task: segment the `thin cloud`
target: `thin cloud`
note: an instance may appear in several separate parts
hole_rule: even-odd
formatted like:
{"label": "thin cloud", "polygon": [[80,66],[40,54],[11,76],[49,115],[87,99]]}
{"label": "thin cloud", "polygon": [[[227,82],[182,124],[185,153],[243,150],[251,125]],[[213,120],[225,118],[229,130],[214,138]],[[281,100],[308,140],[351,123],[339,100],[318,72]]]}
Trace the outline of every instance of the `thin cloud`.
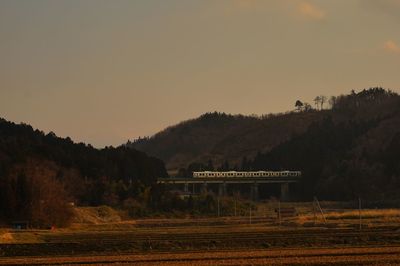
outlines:
{"label": "thin cloud", "polygon": [[298,11],[302,16],[312,20],[321,20],[325,18],[326,17],[326,13],[323,10],[316,6],[308,2],[301,2],[298,6]]}
{"label": "thin cloud", "polygon": [[400,46],[395,43],[394,41],[390,40],[389,40],[385,42],[383,47],[385,51],[390,52],[388,53],[393,53],[400,54]]}

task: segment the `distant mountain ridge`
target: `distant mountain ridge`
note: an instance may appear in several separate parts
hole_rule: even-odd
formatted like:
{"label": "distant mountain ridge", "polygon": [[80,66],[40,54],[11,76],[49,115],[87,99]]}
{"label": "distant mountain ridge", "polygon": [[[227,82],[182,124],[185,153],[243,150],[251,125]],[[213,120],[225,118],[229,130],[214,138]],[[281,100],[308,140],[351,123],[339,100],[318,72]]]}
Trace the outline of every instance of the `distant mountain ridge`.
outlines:
{"label": "distant mountain ridge", "polygon": [[[335,108],[320,110],[310,109],[306,111],[294,111],[283,114],[269,115],[259,117],[227,114],[215,112],[205,114],[197,118],[182,122],[166,129],[149,138],[143,138],[132,142],[128,142],[127,145],[163,160],[170,174],[176,174],[180,168],[188,168],[190,164],[197,163],[205,164],[211,160],[215,168],[221,167],[227,161],[231,168],[240,168],[243,158],[251,160],[259,153],[265,153],[277,146],[289,140],[294,136],[304,133],[312,123],[321,121],[327,116],[333,116],[335,121],[380,119],[386,115],[394,112],[397,107],[392,105],[399,99],[397,94],[389,92],[390,104],[386,98],[384,103],[375,102],[366,107],[349,109],[343,103],[349,100],[350,95],[331,98],[336,102]],[[376,95],[387,91],[379,88],[372,89]],[[368,90],[364,90],[364,94],[368,94]]]}

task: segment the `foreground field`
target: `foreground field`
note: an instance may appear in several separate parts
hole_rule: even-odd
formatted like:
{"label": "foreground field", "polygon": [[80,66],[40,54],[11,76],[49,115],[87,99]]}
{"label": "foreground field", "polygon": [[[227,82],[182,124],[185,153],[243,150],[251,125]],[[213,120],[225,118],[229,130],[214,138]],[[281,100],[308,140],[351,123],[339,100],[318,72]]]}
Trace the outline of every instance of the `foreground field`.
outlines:
{"label": "foreground field", "polygon": [[164,265],[225,265],[229,266],[236,265],[383,265],[396,265],[400,264],[400,247],[361,247],[357,248],[321,248],[317,249],[307,248],[298,249],[268,250],[238,251],[228,251],[190,252],[169,254],[165,253],[156,253],[137,255],[99,256],[59,257],[53,258],[24,258],[0,259],[1,265],[15,265],[19,264],[40,265],[44,264],[49,265],[63,265],[72,264],[77,265],[82,264],[86,265],[93,264],[105,264],[122,265],[130,264],[147,266]]}
{"label": "foreground field", "polygon": [[326,213],[326,222],[305,213],[294,219],[278,221],[270,216],[244,217],[223,217],[188,219],[150,219],[130,221],[104,222],[93,224],[75,224],[72,228],[53,230],[12,230],[4,229],[0,231],[0,265],[30,264],[35,265],[47,264],[51,265],[108,264],[163,265],[338,265],[400,265],[400,232],[399,211],[393,210],[375,211],[362,212],[362,227],[358,215],[352,211]]}

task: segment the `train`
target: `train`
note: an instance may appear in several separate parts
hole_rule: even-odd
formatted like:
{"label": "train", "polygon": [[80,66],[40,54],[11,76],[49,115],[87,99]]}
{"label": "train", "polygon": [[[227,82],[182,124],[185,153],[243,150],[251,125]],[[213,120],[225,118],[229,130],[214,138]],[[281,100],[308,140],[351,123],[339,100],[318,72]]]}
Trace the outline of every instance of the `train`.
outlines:
{"label": "train", "polygon": [[301,171],[200,171],[198,172],[193,172],[193,178],[210,178],[217,177],[240,178],[244,178],[248,177],[252,178],[273,177],[301,177],[302,174]]}

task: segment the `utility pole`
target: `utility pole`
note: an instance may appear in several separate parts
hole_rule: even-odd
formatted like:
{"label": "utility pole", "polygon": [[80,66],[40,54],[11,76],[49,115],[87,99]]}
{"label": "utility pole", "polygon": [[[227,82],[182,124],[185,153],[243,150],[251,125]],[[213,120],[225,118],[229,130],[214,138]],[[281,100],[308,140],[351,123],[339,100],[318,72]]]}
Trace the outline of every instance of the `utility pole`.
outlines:
{"label": "utility pole", "polygon": [[219,196],[217,199],[217,216],[220,217],[220,205]]}
{"label": "utility pole", "polygon": [[249,221],[251,225],[252,222],[252,209],[250,205],[249,214]]}
{"label": "utility pole", "polygon": [[317,207],[318,207],[323,218],[325,225],[327,221],[326,220],[325,216],[318,200],[315,196],[314,199],[315,203],[316,201]]}
{"label": "utility pole", "polygon": [[237,201],[235,197],[234,204],[234,215],[236,218],[237,214]]}
{"label": "utility pole", "polygon": [[359,229],[361,232],[362,226],[362,222],[361,207],[361,199],[360,196],[358,200],[359,202]]}
{"label": "utility pole", "polygon": [[278,202],[278,214],[279,222],[279,226],[281,226],[281,213],[280,200]]}
{"label": "utility pole", "polygon": [[314,200],[313,203],[313,207],[314,221],[314,225],[316,225],[317,221],[316,206],[316,204]]}

